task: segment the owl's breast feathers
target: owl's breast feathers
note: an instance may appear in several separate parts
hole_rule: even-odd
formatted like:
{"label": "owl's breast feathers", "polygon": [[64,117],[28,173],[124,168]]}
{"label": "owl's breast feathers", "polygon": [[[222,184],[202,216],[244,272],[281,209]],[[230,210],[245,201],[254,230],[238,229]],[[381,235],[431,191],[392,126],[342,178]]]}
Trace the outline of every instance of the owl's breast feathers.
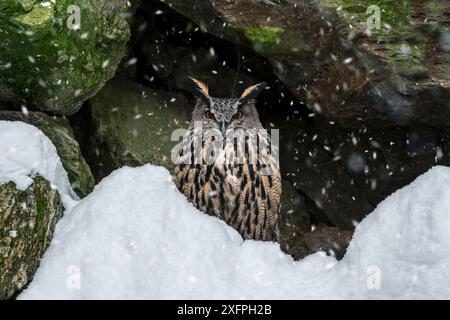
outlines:
{"label": "owl's breast feathers", "polygon": [[[215,162],[208,164],[204,162],[196,165],[194,161],[181,163],[175,168],[175,180],[180,191],[200,210],[206,213],[220,218],[239,232],[246,239],[273,241],[278,240],[278,216],[280,207],[281,185],[281,179],[278,164],[273,154],[258,154],[252,160],[251,151],[257,148],[251,142],[246,140],[243,158],[238,162],[225,161],[227,156],[234,157],[233,151],[223,148],[219,150],[215,149],[218,154]],[[201,150],[202,157],[210,151],[208,142],[203,142]]]}

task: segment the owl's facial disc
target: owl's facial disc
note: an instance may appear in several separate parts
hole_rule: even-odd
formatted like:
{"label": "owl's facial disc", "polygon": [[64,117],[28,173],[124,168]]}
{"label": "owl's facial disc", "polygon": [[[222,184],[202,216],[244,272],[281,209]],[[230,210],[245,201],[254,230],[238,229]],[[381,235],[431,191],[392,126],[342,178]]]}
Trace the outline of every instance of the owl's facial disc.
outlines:
{"label": "owl's facial disc", "polygon": [[240,104],[239,99],[221,98],[212,98],[211,103],[207,111],[211,112],[213,116],[213,120],[217,123],[217,129],[220,129],[224,135],[229,125],[233,120],[234,115],[235,116],[238,111]]}

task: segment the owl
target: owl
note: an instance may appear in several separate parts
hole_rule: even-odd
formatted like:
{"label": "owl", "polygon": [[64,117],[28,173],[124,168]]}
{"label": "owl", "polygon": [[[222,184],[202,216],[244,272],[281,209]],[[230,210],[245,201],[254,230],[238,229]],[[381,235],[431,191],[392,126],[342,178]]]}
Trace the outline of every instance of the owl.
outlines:
{"label": "owl", "polygon": [[196,208],[205,213],[219,218],[239,232],[244,239],[267,241],[278,241],[278,218],[280,206],[281,180],[278,162],[277,148],[271,144],[271,137],[261,124],[255,104],[256,97],[266,86],[265,82],[247,88],[239,98],[223,98],[211,97],[206,84],[190,77],[197,99],[190,125],[179,151],[175,157],[175,181],[178,188]]}

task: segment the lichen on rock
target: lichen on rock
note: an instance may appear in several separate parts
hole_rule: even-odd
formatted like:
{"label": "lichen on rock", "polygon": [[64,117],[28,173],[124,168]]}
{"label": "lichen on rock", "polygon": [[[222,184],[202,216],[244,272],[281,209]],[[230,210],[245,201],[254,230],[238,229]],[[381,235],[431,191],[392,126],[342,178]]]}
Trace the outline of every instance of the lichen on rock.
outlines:
{"label": "lichen on rock", "polygon": [[50,243],[56,223],[62,217],[64,208],[57,190],[53,189],[48,181],[38,175],[33,179],[33,183],[25,190],[18,190],[13,182],[0,185],[0,299],[7,299],[13,296],[31,281],[34,273],[38,267],[42,256]]}

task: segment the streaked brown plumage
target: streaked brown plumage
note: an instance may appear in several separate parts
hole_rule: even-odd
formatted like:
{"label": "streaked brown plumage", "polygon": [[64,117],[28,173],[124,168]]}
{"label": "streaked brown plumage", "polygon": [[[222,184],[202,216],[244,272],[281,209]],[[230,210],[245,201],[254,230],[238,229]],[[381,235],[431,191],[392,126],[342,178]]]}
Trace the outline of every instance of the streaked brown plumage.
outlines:
{"label": "streaked brown plumage", "polygon": [[[277,161],[275,161],[275,149],[270,153],[257,153],[264,143],[270,143],[270,138],[261,125],[253,99],[264,89],[265,84],[256,85],[248,88],[239,99],[210,98],[207,86],[198,80],[193,79],[200,98],[195,107],[188,135],[193,140],[187,140],[186,150],[192,151],[179,154],[178,160],[183,160],[175,169],[175,180],[180,191],[200,210],[208,214],[218,217],[234,228],[246,239],[273,241],[278,241],[278,216],[280,205],[281,185],[280,174]],[[207,129],[223,136],[233,130],[241,137],[243,150],[241,154],[236,153],[235,145],[219,143],[216,138],[203,138],[203,142],[199,141],[202,135],[195,135],[195,122],[201,123],[203,129]],[[201,163],[196,163],[193,155],[196,143],[199,143]],[[229,156],[234,157],[243,156],[240,162],[224,162],[224,158]],[[213,163],[205,160],[212,149],[216,157]],[[241,134],[250,131],[257,134],[253,138]],[[265,173],[270,168],[269,175]]]}

